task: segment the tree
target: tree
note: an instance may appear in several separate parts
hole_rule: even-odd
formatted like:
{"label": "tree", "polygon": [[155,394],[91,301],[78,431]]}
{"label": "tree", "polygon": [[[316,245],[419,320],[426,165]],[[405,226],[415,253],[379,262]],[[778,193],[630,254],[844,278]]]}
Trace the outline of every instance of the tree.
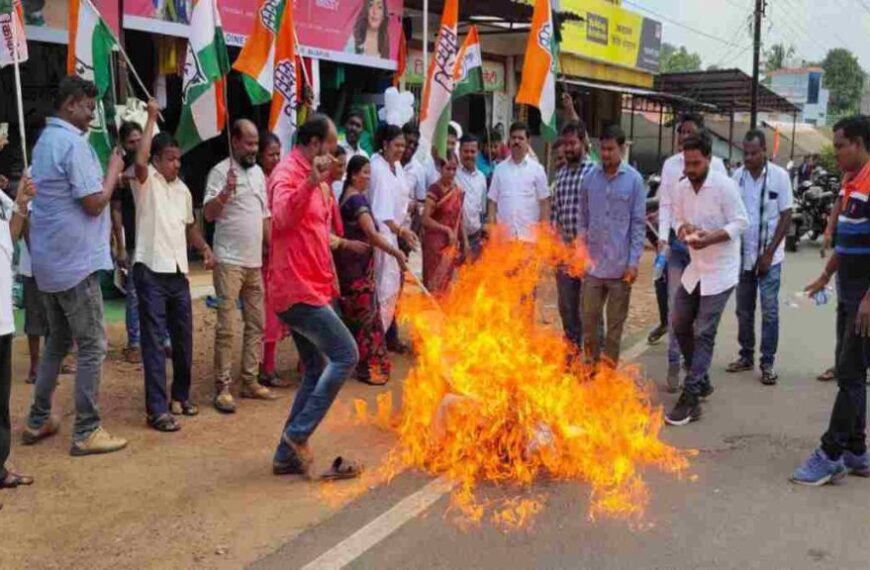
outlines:
{"label": "tree", "polygon": [[772,45],[769,49],[764,50],[764,68],[766,73],[785,67],[786,60],[793,57],[796,52],[794,46],[787,46],[781,43]]}
{"label": "tree", "polygon": [[837,48],[829,51],[822,63],[824,74],[823,86],[831,91],[829,103],[829,114],[833,116],[857,113],[860,107],[865,75],[857,59],[847,48]]}
{"label": "tree", "polygon": [[690,52],[683,46],[678,47],[668,43],[663,43],[661,48],[660,57],[660,73],[683,72],[689,72],[701,70],[702,61],[700,55],[696,53]]}

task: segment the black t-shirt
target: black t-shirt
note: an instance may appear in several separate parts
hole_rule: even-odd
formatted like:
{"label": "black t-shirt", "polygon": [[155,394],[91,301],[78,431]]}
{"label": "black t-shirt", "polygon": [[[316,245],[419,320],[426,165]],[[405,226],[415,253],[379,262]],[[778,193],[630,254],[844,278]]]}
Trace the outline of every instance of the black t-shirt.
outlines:
{"label": "black t-shirt", "polygon": [[129,252],[135,251],[136,237],[136,221],[135,204],[132,189],[129,184],[124,184],[117,189],[113,196],[113,201],[120,203],[121,208],[122,222],[124,229],[126,250]]}

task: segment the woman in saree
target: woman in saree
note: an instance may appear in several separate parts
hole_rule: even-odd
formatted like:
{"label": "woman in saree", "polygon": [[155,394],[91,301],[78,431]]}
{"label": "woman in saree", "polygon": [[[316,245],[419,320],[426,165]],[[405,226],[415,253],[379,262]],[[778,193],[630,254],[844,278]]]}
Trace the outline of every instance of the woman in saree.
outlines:
{"label": "woman in saree", "polygon": [[467,238],[464,232],[462,221],[464,194],[455,181],[458,164],[455,156],[450,156],[447,161],[440,161],[441,169],[441,179],[428,189],[423,218],[422,252],[423,256],[423,279],[425,287],[433,294],[444,294],[450,284],[461,253],[468,250]]}
{"label": "woman in saree", "polygon": [[385,338],[385,329],[381,319],[375,285],[374,260],[374,249],[379,250],[392,257],[403,271],[407,262],[405,254],[379,232],[378,225],[373,216],[367,193],[371,175],[371,167],[368,159],[362,156],[353,156],[349,162],[340,203],[340,211],[344,229],[344,239],[368,243],[372,248],[364,254],[355,253],[347,249],[339,249],[333,253],[338,274],[341,297],[339,301],[342,319],[356,339],[360,356],[357,372],[357,380],[374,385],[383,385],[389,380],[390,364]]}

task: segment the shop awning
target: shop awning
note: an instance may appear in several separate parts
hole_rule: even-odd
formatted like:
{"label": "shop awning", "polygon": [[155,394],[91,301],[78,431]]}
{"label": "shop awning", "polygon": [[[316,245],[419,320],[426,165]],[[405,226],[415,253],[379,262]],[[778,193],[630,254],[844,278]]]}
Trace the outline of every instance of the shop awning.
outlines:
{"label": "shop awning", "polygon": [[[690,98],[714,107],[723,112],[750,112],[751,105],[752,77],[738,69],[662,74],[657,77],[655,85],[657,91]],[[776,112],[793,114],[799,112],[800,108],[786,99],[763,85],[758,85],[758,110],[762,112]]]}
{"label": "shop awning", "polygon": [[616,84],[572,78],[560,78],[558,82],[568,85],[597,89],[629,95],[646,99],[664,105],[680,108],[689,108],[701,110],[715,110],[714,106],[682,95]]}

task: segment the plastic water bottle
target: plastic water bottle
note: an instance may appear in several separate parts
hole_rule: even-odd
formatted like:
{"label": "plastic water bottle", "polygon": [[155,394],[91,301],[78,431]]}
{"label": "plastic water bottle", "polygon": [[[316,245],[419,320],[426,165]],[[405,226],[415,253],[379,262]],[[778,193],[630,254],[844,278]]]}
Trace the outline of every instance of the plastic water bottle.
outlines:
{"label": "plastic water bottle", "polygon": [[821,306],[826,305],[829,301],[829,296],[827,288],[823,288],[813,295],[812,298],[816,305],[817,306]]}
{"label": "plastic water bottle", "polygon": [[662,253],[658,253],[655,258],[654,263],[654,281],[658,281],[663,278],[666,265],[666,256]]}

